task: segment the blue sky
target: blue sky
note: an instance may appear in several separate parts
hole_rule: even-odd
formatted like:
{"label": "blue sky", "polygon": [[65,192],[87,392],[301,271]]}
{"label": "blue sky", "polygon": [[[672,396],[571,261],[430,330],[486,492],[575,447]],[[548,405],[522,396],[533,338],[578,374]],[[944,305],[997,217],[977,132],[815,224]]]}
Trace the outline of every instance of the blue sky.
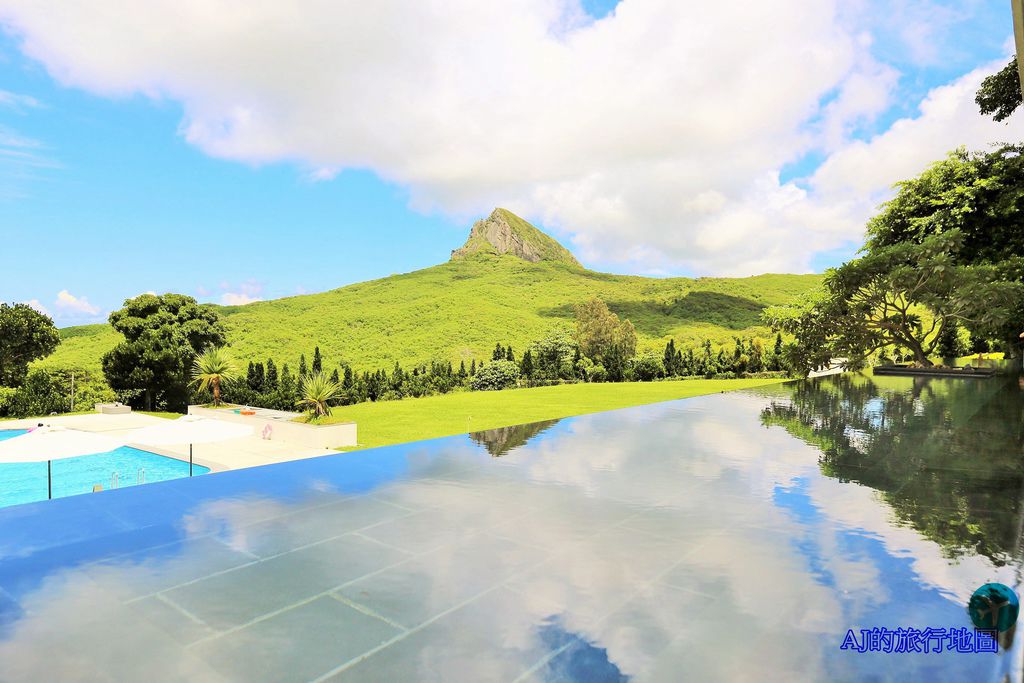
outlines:
{"label": "blue sky", "polygon": [[[424,93],[407,74],[365,52],[316,54],[276,81],[265,66],[246,71],[246,48],[211,22],[207,60],[213,71],[221,53],[239,63],[210,76],[173,50],[155,55],[147,51],[176,37],[160,34],[159,7],[138,21],[155,33],[137,44],[100,11],[81,16],[74,2],[40,15],[32,3],[0,4],[0,183],[0,300],[36,302],[62,326],[101,320],[125,298],[146,291],[181,291],[206,301],[231,303],[318,291],[441,263],[463,240],[472,221],[500,202],[551,231],[594,269],[657,275],[751,274],[773,270],[822,270],[853,254],[865,212],[883,198],[892,178],[880,171],[877,183],[861,188],[863,172],[851,165],[858,144],[870,144],[880,157],[936,159],[942,150],[1019,131],[970,121],[970,130],[948,110],[922,114],[921,102],[941,86],[959,83],[961,100],[973,86],[957,79],[1008,54],[1009,9],[1003,1],[952,3],[852,3],[861,9],[815,19],[850,39],[845,51],[837,48],[834,66],[778,78],[787,100],[762,104],[769,115],[804,97],[809,104],[763,124],[735,114],[735,147],[704,148],[702,126],[716,126],[715,116],[684,121],[663,115],[678,106],[681,120],[708,102],[756,112],[759,103],[734,100],[749,84],[718,92],[713,79],[702,86],[690,68],[715,76],[716,61],[695,65],[693,53],[663,54],[652,47],[662,16],[647,7],[657,0],[583,1],[591,17],[545,34],[509,27],[509,45],[565,53],[568,80],[559,84],[559,93],[606,72],[610,86],[606,103],[583,90],[531,121],[529,109],[545,110],[544,96],[504,119],[509,106],[496,107],[489,80],[503,78],[502,88],[526,101],[549,86],[541,62],[527,67],[500,61],[473,69],[474,54],[457,55],[450,68],[429,71],[430,93]],[[786,22],[780,9],[779,36],[762,35],[761,55],[801,38],[826,63],[830,44]],[[674,101],[669,87],[637,92],[640,113],[616,103],[638,72],[673,85],[698,82]],[[316,111],[336,86],[345,113],[372,99],[351,123]],[[914,126],[947,136],[926,150],[902,129]],[[379,92],[363,89],[355,99],[345,89],[366,74],[381,74]],[[665,125],[667,150],[642,138],[647,128]],[[629,52],[627,21],[650,31]],[[460,49],[460,36],[424,48],[439,53]],[[296,78],[309,78],[314,98],[289,89]],[[692,9],[678,24],[678,36],[704,16]],[[345,81],[324,79],[344,59]],[[795,235],[808,236],[806,248],[783,248]],[[487,115],[459,120],[460,113],[475,106]],[[793,141],[788,145],[762,145],[757,136]],[[591,145],[568,138],[586,126]],[[707,167],[707,179],[687,173],[694,164]],[[82,32],[60,33],[62,18]],[[409,100],[407,116],[387,117]],[[449,71],[469,85],[448,83]],[[571,109],[567,123],[552,117]],[[807,59],[794,56],[792,72]],[[616,73],[633,59],[636,69]]]}
{"label": "blue sky", "polygon": [[257,165],[214,159],[186,143],[177,132],[183,111],[172,101],[155,102],[142,96],[108,99],[57,85],[41,67],[20,56],[12,39],[2,39],[2,89],[32,96],[40,106],[0,110],[0,124],[41,143],[32,153],[42,160],[38,168],[0,161],[0,233],[17,257],[5,258],[0,287],[4,300],[37,300],[69,325],[97,318],[86,311],[61,310],[51,305],[59,290],[66,290],[107,312],[125,298],[146,291],[178,291],[219,303],[226,292],[269,298],[326,290],[350,283],[426,267],[444,261],[464,237],[464,224],[410,210],[406,192],[366,171],[346,171],[330,182],[312,182],[291,163]]}

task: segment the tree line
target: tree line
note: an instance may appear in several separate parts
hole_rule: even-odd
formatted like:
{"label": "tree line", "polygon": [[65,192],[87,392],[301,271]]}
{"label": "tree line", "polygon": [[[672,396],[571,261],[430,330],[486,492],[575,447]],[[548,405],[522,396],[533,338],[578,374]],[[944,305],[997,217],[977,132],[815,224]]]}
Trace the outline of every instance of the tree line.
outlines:
{"label": "tree line", "polygon": [[22,340],[18,348],[0,349],[0,416],[38,415],[90,408],[94,402],[120,400],[138,409],[181,411],[191,402],[221,401],[284,410],[306,407],[316,414],[329,414],[330,407],[365,402],[421,397],[461,390],[498,390],[517,386],[532,387],[558,383],[644,381],[692,376],[727,377],[784,372],[781,334],[767,350],[760,338],[736,339],[732,348],[715,348],[709,339],[696,348],[678,348],[673,338],[661,352],[650,349],[637,353],[637,334],[630,320],[622,320],[596,297],[575,306],[574,326],[556,326],[517,353],[511,344],[497,342],[488,359],[468,358],[455,366],[449,361],[434,360],[404,368],[398,361],[392,367],[361,371],[342,363],[329,368],[318,346],[292,364],[272,358],[249,362],[244,372],[235,366],[226,349],[227,334],[216,310],[181,294],[146,294],[130,299],[108,319],[124,339],[102,357],[102,374],[29,367],[29,363],[53,352],[60,340],[51,319],[23,304],[0,307],[0,325]]}
{"label": "tree line", "polygon": [[[686,377],[731,378],[757,374],[781,376],[787,373],[782,335],[776,335],[774,344],[766,348],[761,338],[735,338],[732,348],[714,347],[709,339],[696,348],[678,349],[674,339],[669,340],[661,353],[651,350],[637,354],[635,330],[629,320],[621,321],[600,299],[594,298],[576,307],[575,330],[557,326],[517,354],[511,344],[496,343],[489,360],[461,360],[457,368],[450,361],[433,361],[404,368],[397,360],[391,368],[359,371],[344,363],[329,369],[318,346],[314,347],[310,362],[302,353],[293,372],[291,364],[274,360],[250,361],[245,372],[223,386],[223,399],[233,403],[292,411],[298,403],[324,404],[323,415],[332,407],[371,401],[395,400],[441,394],[462,390],[493,390],[564,383],[642,381]],[[316,383],[320,399],[310,399],[303,387]]]}

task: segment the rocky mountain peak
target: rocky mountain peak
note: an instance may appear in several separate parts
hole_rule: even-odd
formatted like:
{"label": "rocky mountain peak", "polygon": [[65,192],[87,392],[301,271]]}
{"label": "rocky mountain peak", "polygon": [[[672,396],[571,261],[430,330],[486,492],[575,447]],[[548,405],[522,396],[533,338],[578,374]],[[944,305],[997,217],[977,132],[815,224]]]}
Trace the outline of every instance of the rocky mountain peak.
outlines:
{"label": "rocky mountain peak", "polygon": [[452,251],[451,260],[458,260],[477,253],[510,254],[529,262],[554,261],[565,263],[577,267],[582,267],[571,253],[554,239],[506,209],[497,208],[485,219],[479,220],[472,226],[469,237],[462,247]]}

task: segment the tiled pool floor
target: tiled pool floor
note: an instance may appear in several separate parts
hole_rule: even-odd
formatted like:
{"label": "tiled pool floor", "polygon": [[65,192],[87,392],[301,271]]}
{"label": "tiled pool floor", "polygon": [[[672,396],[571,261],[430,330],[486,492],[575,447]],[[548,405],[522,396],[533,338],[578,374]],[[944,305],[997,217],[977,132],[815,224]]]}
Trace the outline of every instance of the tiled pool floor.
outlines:
{"label": "tiled pool floor", "polygon": [[[1019,651],[997,654],[848,652],[839,649],[848,628],[970,626],[964,607],[973,588],[992,579],[1015,585],[1021,555],[1014,539],[1021,496],[1019,431],[1000,426],[1021,401],[1015,384],[958,389],[934,380],[930,395],[891,377],[873,387],[826,444],[816,405],[865,390],[831,379],[805,384],[694,399],[565,420],[492,458],[481,434],[228,473],[0,511],[0,678],[5,680],[378,681],[863,680],[999,680],[1003,673],[1019,678]],[[982,457],[992,449],[977,445],[980,433],[1015,453],[966,469],[949,455],[971,443]],[[974,531],[935,528],[951,511]],[[900,476],[895,457],[913,462],[917,478]],[[899,428],[866,435],[883,414]],[[882,446],[900,434],[914,442],[894,451]]]}

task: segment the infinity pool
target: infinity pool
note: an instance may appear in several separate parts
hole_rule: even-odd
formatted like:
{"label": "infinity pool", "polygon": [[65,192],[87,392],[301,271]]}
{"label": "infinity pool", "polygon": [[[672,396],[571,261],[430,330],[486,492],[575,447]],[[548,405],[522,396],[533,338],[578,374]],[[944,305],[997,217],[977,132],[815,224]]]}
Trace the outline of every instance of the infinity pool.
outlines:
{"label": "infinity pool", "polygon": [[[94,486],[101,486],[103,490],[127,487],[190,476],[188,462],[125,446],[110,452],[52,461],[53,498],[57,498],[93,492]],[[47,462],[31,463],[0,463],[0,507],[44,500],[48,498]],[[0,430],[0,441],[24,434],[27,430]],[[208,473],[207,467],[193,465],[193,475]]]}
{"label": "infinity pool", "polygon": [[[973,590],[990,581],[1019,588],[1024,480],[1024,401],[1017,381],[887,378],[853,375],[790,383],[348,454],[303,460],[0,510],[0,657],[5,681],[68,680],[163,680],[242,681],[896,681],[1021,681],[1022,647],[1012,630],[1001,635],[997,654],[951,646],[953,634],[972,630],[966,607]],[[883,629],[932,633],[931,650],[842,649],[845,636]]]}

